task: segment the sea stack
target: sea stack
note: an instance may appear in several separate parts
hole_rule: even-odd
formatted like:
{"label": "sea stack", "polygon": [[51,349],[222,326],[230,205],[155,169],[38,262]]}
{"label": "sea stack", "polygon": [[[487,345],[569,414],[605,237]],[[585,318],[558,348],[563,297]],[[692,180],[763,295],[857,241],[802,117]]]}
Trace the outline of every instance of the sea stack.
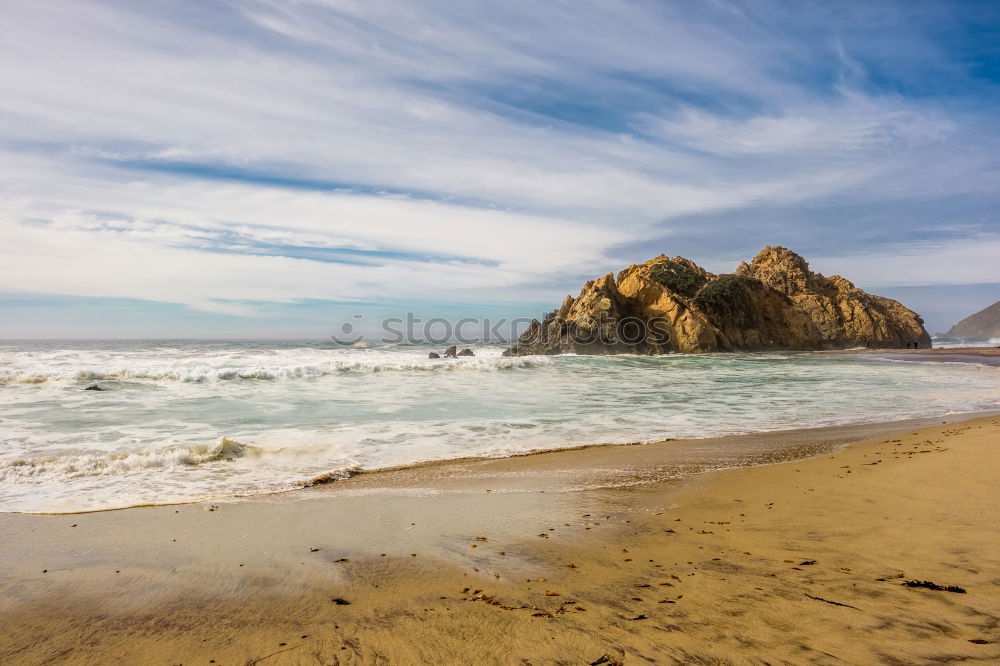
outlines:
{"label": "sea stack", "polygon": [[839,275],[827,277],[810,271],[806,260],[788,248],[767,246],[749,263],[744,262],[731,274],[712,274],[686,258],[662,256],[586,283],[577,298],[567,297],[560,308],[530,326],[504,355],[575,353],[588,354],[638,353],[643,354],[781,350],[822,350],[858,347],[885,348],[931,348],[931,341],[920,316],[896,301],[864,292]]}

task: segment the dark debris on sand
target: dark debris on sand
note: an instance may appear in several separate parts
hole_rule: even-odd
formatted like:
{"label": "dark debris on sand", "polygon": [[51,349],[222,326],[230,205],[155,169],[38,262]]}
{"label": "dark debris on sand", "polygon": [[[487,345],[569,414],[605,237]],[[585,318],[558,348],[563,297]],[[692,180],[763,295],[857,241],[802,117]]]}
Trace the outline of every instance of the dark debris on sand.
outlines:
{"label": "dark debris on sand", "polygon": [[903,582],[901,585],[912,588],[922,588],[937,591],[946,591],[956,593],[965,594],[967,591],[960,586],[950,585],[943,586],[929,581],[923,581],[914,580]]}
{"label": "dark debris on sand", "polygon": [[605,654],[593,662],[590,663],[590,666],[623,666],[623,662],[613,658]]}
{"label": "dark debris on sand", "polygon": [[805,593],[806,597],[832,605],[842,607],[858,610],[860,610],[859,608],[843,603],[830,600],[820,597]]}

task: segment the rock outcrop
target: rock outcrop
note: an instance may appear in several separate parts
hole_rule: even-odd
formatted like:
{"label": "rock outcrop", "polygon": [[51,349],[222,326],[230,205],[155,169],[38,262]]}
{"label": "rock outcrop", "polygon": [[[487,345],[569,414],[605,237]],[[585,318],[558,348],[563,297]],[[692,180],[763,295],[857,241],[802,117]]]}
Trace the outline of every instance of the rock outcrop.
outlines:
{"label": "rock outcrop", "polygon": [[947,332],[946,336],[953,338],[987,340],[1000,337],[1000,301],[960,321]]}
{"label": "rock outcrop", "polygon": [[931,347],[931,341],[919,316],[896,301],[866,293],[841,276],[826,277],[810,271],[804,258],[783,247],[766,247],[749,263],[742,263],[734,273],[715,275],[684,258],[662,256],[586,283],[577,299],[568,296],[559,309],[530,325],[505,355],[572,353],[591,354],[637,353],[646,354],[755,350],[807,350],[838,349],[862,346],[878,348]]}
{"label": "rock outcrop", "polygon": [[[466,348],[458,352],[456,346],[452,346],[443,352],[443,358],[449,358],[470,357],[475,356],[473,350]],[[431,352],[427,355],[429,359],[441,359],[442,355],[435,352]]]}

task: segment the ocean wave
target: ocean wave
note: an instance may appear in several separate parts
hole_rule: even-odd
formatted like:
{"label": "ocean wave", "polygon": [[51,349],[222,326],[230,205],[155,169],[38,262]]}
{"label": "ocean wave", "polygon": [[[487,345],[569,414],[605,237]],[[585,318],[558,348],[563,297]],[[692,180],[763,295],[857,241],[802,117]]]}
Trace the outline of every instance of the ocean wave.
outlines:
{"label": "ocean wave", "polygon": [[328,471],[312,477],[301,483],[301,487],[312,487],[318,485],[323,485],[345,480],[363,472],[362,468],[358,466],[352,466]]}
{"label": "ocean wave", "polygon": [[406,358],[340,359],[310,364],[263,366],[220,366],[200,365],[165,367],[129,367],[66,369],[62,368],[0,371],[0,384],[36,384],[52,381],[149,381],[199,383],[218,381],[222,382],[243,380],[270,381],[304,379],[343,374],[370,374],[388,372],[437,372],[478,371],[491,372],[548,365],[552,363],[551,358],[536,356],[514,357],[489,356],[491,357],[431,360]]}
{"label": "ocean wave", "polygon": [[97,476],[119,476],[156,468],[192,467],[220,461],[246,457],[259,457],[262,453],[261,449],[222,436],[217,442],[211,445],[201,445],[142,450],[122,453],[94,454],[44,457],[31,459],[17,459],[0,463],[0,481],[25,483]]}

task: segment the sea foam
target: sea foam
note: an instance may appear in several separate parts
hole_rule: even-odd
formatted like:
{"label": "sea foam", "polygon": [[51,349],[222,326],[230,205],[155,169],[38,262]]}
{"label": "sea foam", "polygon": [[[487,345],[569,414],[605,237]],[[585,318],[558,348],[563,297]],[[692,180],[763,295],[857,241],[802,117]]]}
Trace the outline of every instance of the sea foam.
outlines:
{"label": "sea foam", "polygon": [[170,468],[182,466],[196,466],[214,462],[261,455],[261,449],[221,436],[218,441],[211,445],[140,450],[103,454],[48,456],[15,459],[0,463],[0,481],[15,483],[60,480],[89,476],[121,476],[157,468]]}
{"label": "sea foam", "polygon": [[[74,511],[268,493],[349,477],[357,472],[449,458],[514,455],[529,451],[602,443],[622,443],[878,421],[1000,408],[1000,368],[969,364],[894,362],[863,354],[780,353],[641,356],[502,357],[502,346],[475,346],[476,357],[428,360],[429,347],[348,349],[276,342],[140,342],[40,343],[0,346],[0,449],[0,511]],[[107,391],[82,391],[94,382]]]}
{"label": "sea foam", "polygon": [[34,363],[28,368],[24,362],[11,364],[0,370],[0,384],[35,384],[52,381],[79,381],[83,382],[116,381],[186,382],[191,383],[236,381],[243,380],[273,381],[307,379],[340,374],[367,374],[393,372],[491,372],[548,365],[552,361],[547,357],[505,357],[495,354],[491,356],[433,360],[400,355],[372,356],[353,355],[310,363],[231,365],[232,359],[182,360],[174,365],[151,365],[140,361],[125,366],[112,359],[106,363],[75,367],[59,363],[47,363],[45,359],[33,359]]}

